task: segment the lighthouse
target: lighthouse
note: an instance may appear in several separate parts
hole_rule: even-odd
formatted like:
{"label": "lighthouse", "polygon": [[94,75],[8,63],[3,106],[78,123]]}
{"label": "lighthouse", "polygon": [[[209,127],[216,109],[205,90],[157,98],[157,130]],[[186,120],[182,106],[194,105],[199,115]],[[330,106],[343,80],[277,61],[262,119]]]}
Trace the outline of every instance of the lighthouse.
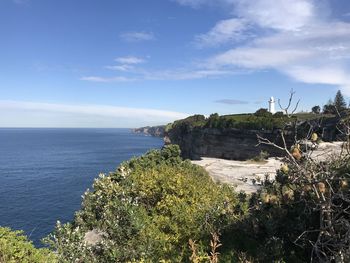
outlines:
{"label": "lighthouse", "polygon": [[271,97],[269,101],[269,112],[273,114],[275,113],[275,102],[274,97]]}

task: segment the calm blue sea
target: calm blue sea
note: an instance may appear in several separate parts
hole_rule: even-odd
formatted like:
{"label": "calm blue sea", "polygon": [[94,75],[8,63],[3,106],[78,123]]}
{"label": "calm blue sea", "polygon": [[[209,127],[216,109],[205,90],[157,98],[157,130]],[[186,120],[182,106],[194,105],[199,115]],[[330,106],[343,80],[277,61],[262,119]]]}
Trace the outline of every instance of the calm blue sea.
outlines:
{"label": "calm blue sea", "polygon": [[160,148],[163,144],[162,139],[134,134],[128,129],[0,129],[0,226],[8,226],[14,229],[23,229],[37,247],[41,245],[40,239],[52,231],[57,220],[64,222],[72,220],[75,211],[80,208],[81,196],[87,188],[91,188],[93,180],[101,172],[107,172],[115,170],[119,163],[134,156],[138,156],[153,148]]}

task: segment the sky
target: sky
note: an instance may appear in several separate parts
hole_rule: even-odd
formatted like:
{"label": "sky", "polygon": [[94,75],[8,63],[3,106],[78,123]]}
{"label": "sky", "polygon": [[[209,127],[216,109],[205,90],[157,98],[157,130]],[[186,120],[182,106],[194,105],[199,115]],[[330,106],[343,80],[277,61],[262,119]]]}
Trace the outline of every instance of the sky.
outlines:
{"label": "sky", "polygon": [[313,105],[324,105],[340,89],[348,102],[350,94],[350,1],[342,0],[146,0],[0,0],[0,127],[134,127],[163,124],[194,114],[208,115],[212,113],[227,114],[255,112],[258,108],[267,108],[269,99],[272,95],[284,104],[288,101],[290,91],[295,90],[295,98],[301,100],[299,111],[309,111]]}

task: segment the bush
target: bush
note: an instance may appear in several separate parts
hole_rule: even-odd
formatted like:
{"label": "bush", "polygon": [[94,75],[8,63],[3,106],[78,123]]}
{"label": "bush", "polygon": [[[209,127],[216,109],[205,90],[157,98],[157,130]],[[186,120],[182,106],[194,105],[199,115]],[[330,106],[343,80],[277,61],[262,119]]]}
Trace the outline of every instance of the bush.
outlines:
{"label": "bush", "polygon": [[261,108],[255,112],[254,115],[258,117],[268,117],[272,116],[272,113],[268,111],[268,110],[264,108]]}
{"label": "bush", "polygon": [[313,106],[311,110],[312,112],[312,113],[316,114],[320,114],[321,110],[320,106],[316,105],[317,106]]}
{"label": "bush", "polygon": [[175,131],[182,133],[188,133],[192,132],[194,128],[206,128],[227,129],[234,128],[238,129],[259,130],[269,130],[278,129],[282,127],[285,122],[287,117],[283,115],[281,111],[273,115],[265,109],[261,109],[255,114],[226,115],[220,116],[216,113],[215,114],[211,114],[209,118],[205,119],[203,115],[195,115],[182,120],[175,121],[174,123],[167,125],[167,132]]}
{"label": "bush", "polygon": [[276,117],[282,118],[285,117],[283,112],[281,111],[276,112],[273,116]]}
{"label": "bush", "polygon": [[8,228],[0,227],[0,262],[5,263],[14,263],[18,262],[25,263],[38,263],[57,262],[55,255],[47,249],[36,249],[30,241],[24,236],[22,231],[12,231]]}
{"label": "bush", "polygon": [[269,154],[269,153],[265,151],[260,151],[259,155],[255,156],[252,160],[257,162],[261,162],[266,160],[267,158],[268,160]]}
{"label": "bush", "polygon": [[[139,158],[135,158],[120,165],[117,171],[107,176],[101,175],[94,183],[94,190],[86,192],[83,199],[82,208],[76,215],[73,223],[64,225],[58,225],[54,236],[51,236],[51,245],[59,252],[60,260],[70,262],[76,260],[87,262],[124,262],[141,259],[153,262],[164,260],[175,262],[187,261],[191,254],[188,243],[190,239],[198,241],[199,250],[205,250],[213,232],[219,232],[234,221],[240,214],[244,213],[244,205],[240,206],[235,194],[229,186],[215,184],[205,171],[199,167],[181,159],[178,146],[168,146],[161,150],[153,150]],[[100,243],[88,246],[84,239],[85,232],[96,229],[103,237]]]}

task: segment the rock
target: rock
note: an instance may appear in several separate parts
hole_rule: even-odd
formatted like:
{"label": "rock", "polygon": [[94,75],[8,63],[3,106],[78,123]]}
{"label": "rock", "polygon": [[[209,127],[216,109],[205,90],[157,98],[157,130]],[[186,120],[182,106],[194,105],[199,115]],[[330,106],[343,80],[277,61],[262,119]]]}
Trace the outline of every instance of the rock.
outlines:
{"label": "rock", "polygon": [[[219,158],[231,160],[244,160],[251,159],[259,155],[261,151],[268,152],[270,156],[283,156],[284,153],[278,149],[270,146],[262,145],[256,146],[258,143],[257,138],[257,134],[281,145],[282,144],[281,137],[278,131],[267,131],[245,130],[231,128],[227,129],[205,128],[196,127],[190,130],[171,129],[168,133],[167,131],[165,139],[166,144],[177,144],[181,147],[182,157],[194,160],[198,160],[202,157],[206,157]],[[289,145],[293,144],[290,140]]]}
{"label": "rock", "polygon": [[138,133],[147,135],[157,137],[164,137],[165,131],[165,125],[161,125],[159,126],[150,126],[133,129],[134,134],[135,133]]}
{"label": "rock", "polygon": [[84,237],[84,241],[89,245],[94,246],[102,241],[102,240],[105,235],[105,233],[100,231],[96,229],[93,229],[93,230],[86,232]]}

